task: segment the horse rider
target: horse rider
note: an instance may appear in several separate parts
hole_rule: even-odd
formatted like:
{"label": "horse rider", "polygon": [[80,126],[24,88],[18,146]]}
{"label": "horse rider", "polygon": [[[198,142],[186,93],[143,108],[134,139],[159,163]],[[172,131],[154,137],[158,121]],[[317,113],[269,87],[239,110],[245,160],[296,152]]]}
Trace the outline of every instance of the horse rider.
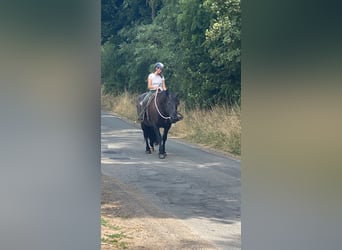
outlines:
{"label": "horse rider", "polygon": [[164,66],[161,62],[157,62],[154,66],[155,71],[154,73],[150,73],[148,77],[148,82],[147,87],[149,90],[142,101],[139,103],[141,107],[141,111],[139,115],[139,120],[143,120],[143,116],[146,108],[146,105],[150,97],[159,89],[162,91],[164,91],[167,89],[165,83],[165,79],[162,73]]}

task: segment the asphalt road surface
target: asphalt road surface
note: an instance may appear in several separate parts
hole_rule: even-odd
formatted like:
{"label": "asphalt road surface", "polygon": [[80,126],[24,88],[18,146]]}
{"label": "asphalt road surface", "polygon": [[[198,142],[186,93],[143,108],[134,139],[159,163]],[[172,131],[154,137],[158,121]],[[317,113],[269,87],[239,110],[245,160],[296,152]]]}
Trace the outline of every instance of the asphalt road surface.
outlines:
{"label": "asphalt road surface", "polygon": [[158,145],[154,154],[145,154],[145,144],[140,126],[129,123],[110,113],[101,113],[101,158],[102,174],[109,176],[120,182],[139,190],[143,194],[144,198],[165,212],[181,220],[189,229],[198,234],[205,240],[211,243],[219,249],[241,249],[241,230],[240,207],[241,203],[240,194],[241,187],[240,178],[240,162],[224,155],[206,150],[199,147],[170,138],[166,142],[167,157],[163,159],[158,159]]}

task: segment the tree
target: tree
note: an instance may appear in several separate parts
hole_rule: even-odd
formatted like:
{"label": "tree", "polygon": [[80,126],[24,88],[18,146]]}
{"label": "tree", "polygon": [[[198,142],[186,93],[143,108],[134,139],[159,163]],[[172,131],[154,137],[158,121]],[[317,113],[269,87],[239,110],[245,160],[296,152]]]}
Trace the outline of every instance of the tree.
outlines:
{"label": "tree", "polygon": [[241,17],[240,0],[206,0],[204,4],[208,10],[210,10],[213,15],[211,22],[210,28],[206,30],[206,38],[205,45],[211,57],[213,65],[221,69],[218,73],[218,77],[226,81],[222,83],[216,83],[220,85],[219,97],[226,97],[229,104],[233,104],[235,102],[240,102],[241,76],[240,77],[241,65]]}
{"label": "tree", "polygon": [[118,32],[123,28],[132,27],[142,24],[151,23],[152,21],[151,17],[150,17],[148,8],[146,8],[146,3],[141,1],[131,0],[101,0],[101,45],[112,38],[112,42],[121,42],[116,40]]}
{"label": "tree", "polygon": [[154,0],[147,1],[123,0],[102,0],[103,4],[102,9],[103,14],[102,21],[102,81],[106,91],[116,93],[124,91],[139,92],[146,90],[146,81],[148,70],[152,70],[155,62],[162,61],[165,65],[165,72],[168,88],[178,92],[188,107],[210,108],[218,104],[227,104],[232,105],[239,102],[240,98],[241,80],[240,74],[241,66],[240,60],[241,48],[241,13],[239,0],[164,0],[160,1]]}

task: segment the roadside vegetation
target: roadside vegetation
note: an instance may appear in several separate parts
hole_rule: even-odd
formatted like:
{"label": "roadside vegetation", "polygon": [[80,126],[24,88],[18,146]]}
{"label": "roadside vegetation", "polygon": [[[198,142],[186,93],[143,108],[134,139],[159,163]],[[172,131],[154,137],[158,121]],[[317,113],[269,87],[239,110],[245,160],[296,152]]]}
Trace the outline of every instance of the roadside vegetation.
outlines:
{"label": "roadside vegetation", "polygon": [[[112,225],[108,220],[103,217],[105,216],[101,216],[101,229],[102,233],[101,240],[101,244],[104,245],[108,246],[109,249],[128,249],[127,242],[124,240],[129,237],[123,233],[121,228],[118,226]],[[102,247],[103,250],[106,247]]]}
{"label": "roadside vegetation", "polygon": [[162,62],[165,66],[163,72],[168,89],[178,93],[186,107],[192,109],[199,108],[208,110],[215,106],[224,105],[231,107],[241,104],[241,15],[240,0],[184,0],[180,1],[162,0],[149,0],[145,1],[127,0],[123,1],[101,0],[101,79],[103,90],[109,94],[120,95],[125,92],[134,93],[142,93],[146,88],[148,74],[153,71],[156,62]]}
{"label": "roadside vegetation", "polygon": [[[186,108],[182,101],[178,111],[183,114],[184,118],[183,120],[173,125],[169,134],[171,136],[204,146],[205,147],[221,151],[239,157],[241,152],[241,130],[240,115],[241,111],[238,105],[233,108],[222,105],[213,107],[212,109],[203,110],[199,109],[186,109]],[[138,95],[126,92],[120,95],[102,94],[102,109],[104,110],[113,112],[134,122],[137,122],[137,114],[135,105]]]}

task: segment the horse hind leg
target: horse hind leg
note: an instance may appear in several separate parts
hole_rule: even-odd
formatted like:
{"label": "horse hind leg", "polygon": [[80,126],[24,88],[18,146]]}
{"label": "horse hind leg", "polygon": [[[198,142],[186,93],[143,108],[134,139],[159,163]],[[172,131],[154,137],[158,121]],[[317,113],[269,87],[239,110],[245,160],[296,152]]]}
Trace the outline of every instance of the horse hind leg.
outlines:
{"label": "horse hind leg", "polygon": [[150,140],[147,138],[145,138],[145,142],[146,146],[145,151],[146,154],[151,154],[153,150],[150,145]]}
{"label": "horse hind leg", "polygon": [[148,138],[149,140],[149,146],[152,151],[154,151],[154,146],[155,138],[153,132],[153,131],[154,130],[150,129]]}
{"label": "horse hind leg", "polygon": [[151,154],[152,152],[148,142],[148,139],[147,138],[145,139],[146,145],[145,153],[147,154]]}
{"label": "horse hind leg", "polygon": [[147,154],[151,154],[151,151],[149,143],[149,138],[148,129],[146,127],[142,126],[144,138],[146,147],[145,148],[145,153]]}
{"label": "horse hind leg", "polygon": [[150,139],[149,147],[152,152],[154,152],[154,142],[151,140]]}

